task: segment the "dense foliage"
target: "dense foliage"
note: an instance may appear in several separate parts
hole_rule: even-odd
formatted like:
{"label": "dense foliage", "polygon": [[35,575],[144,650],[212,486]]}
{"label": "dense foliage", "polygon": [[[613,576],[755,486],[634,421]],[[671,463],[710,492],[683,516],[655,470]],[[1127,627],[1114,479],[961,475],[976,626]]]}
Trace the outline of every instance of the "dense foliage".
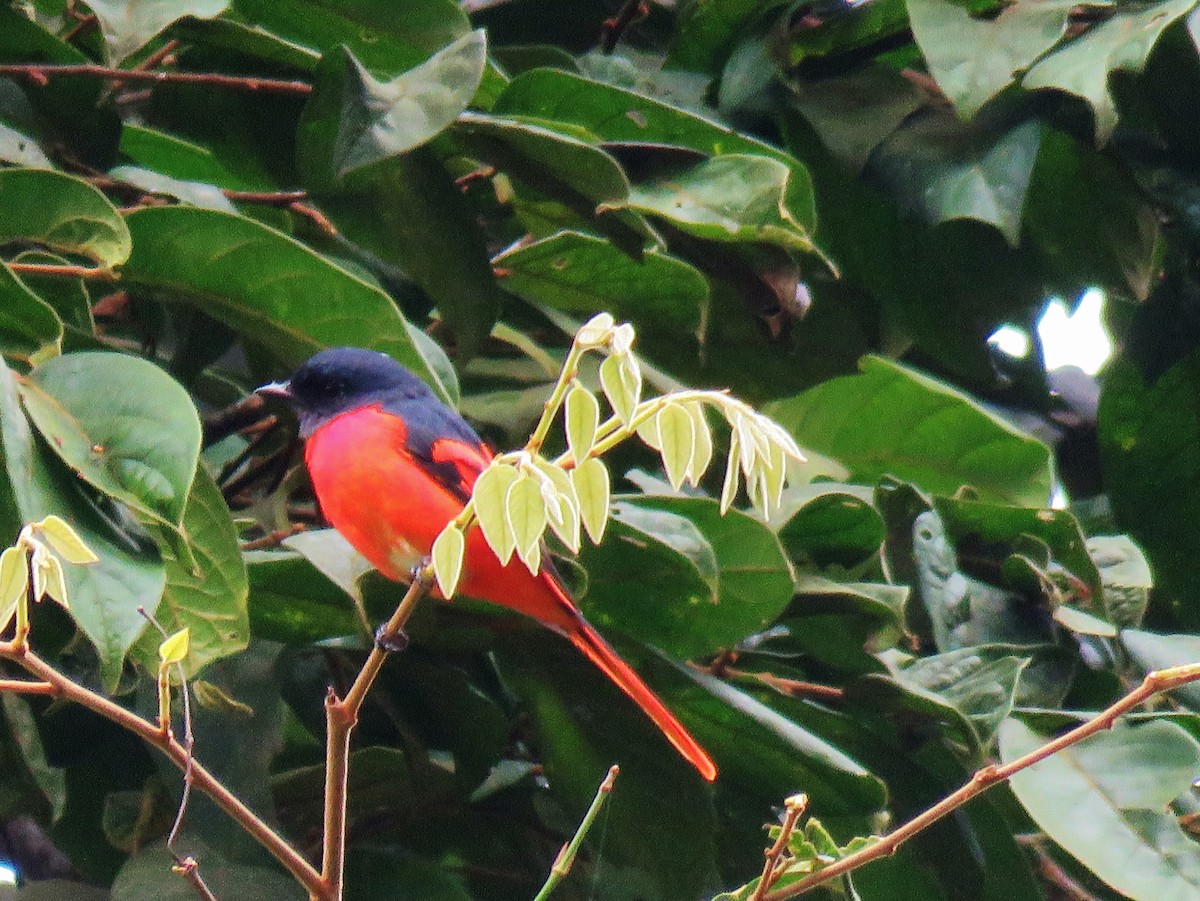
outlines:
{"label": "dense foliage", "polygon": [[[623,766],[614,796],[557,898],[692,900],[735,890],[757,875],[784,798],[802,791],[834,843],[886,830],[947,795],[989,759],[1012,759],[1113,701],[1147,670],[1200,659],[1200,583],[1193,557],[1200,485],[1200,304],[1195,110],[1200,100],[1200,14],[1193,1],[871,0],[862,3],[705,0],[617,5],[614,0],[92,0],[26,0],[0,6],[0,443],[0,533],[55,512],[73,524],[102,562],[67,571],[71,610],[38,607],[33,645],[78,681],[152,713],[159,638],[136,608],[144,605],[167,631],[189,626],[198,757],[307,853],[320,841],[324,690],[350,679],[399,591],[356,560],[321,522],[286,431],[245,395],[327,345],[354,344],[392,353],[459,407],[498,448],[523,444],[578,324],[602,309],[634,324],[648,384],[727,388],[776,417],[808,453],[771,521],[738,510],[719,516],[720,478],[674,493],[648,449],[623,449],[607,461],[620,486],[605,542],[562,564],[586,611],[712,752],[722,776],[708,787],[629,703],[553,634],[483,604],[424,605],[369,701],[351,760],[349,898],[532,899],[612,761]],[[836,889],[866,900],[1200,897],[1200,851],[1189,834],[1200,749],[1200,692],[1184,690],[974,801]],[[130,735],[75,706],[0,694],[0,817],[36,819],[58,851],[7,835],[25,875],[74,875],[117,901],[192,896],[162,851],[181,788],[178,772]],[[1096,386],[1045,373],[1033,328],[1049,297],[1077,298],[1102,288],[1119,351]],[[222,898],[302,898],[303,892],[205,799],[192,798],[184,838]],[[1036,344],[1026,359],[1002,357],[986,340],[1004,322],[1025,328]]]}

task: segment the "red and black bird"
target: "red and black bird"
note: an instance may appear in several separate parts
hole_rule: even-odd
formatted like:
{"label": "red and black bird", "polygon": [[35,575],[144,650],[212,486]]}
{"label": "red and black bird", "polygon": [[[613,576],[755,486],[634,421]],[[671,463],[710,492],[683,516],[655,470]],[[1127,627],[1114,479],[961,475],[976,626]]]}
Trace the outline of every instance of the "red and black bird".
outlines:
{"label": "red and black bird", "polygon": [[[286,396],[298,414],[301,436],[306,439],[305,459],[317,498],[328,521],[383,574],[394,580],[406,580],[413,564],[428,553],[443,527],[463,510],[476,479],[490,463],[492,452],[462,417],[439,400],[424,382],[383,353],[354,348],[335,348],[318,353],[302,365],[287,383],[266,386],[261,392]],[[709,781],[716,779],[717,770],[710,757],[643,681],[584,618],[552,570],[544,568],[536,577],[516,558],[502,566],[477,527],[468,533],[460,592],[524,613],[564,636],[639,705],[673,745]]]}

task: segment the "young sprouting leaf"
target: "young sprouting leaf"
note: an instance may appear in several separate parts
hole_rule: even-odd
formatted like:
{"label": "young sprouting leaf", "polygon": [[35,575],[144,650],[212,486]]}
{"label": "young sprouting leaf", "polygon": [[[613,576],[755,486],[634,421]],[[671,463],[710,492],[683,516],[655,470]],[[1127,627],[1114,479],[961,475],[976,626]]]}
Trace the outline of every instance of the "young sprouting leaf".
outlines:
{"label": "young sprouting leaf", "polygon": [[462,531],[452,523],[446,526],[438,536],[433,544],[431,557],[435,575],[443,597],[449,599],[453,597],[462,573],[465,548],[465,538]]}
{"label": "young sprouting leaf", "polygon": [[604,360],[599,371],[601,385],[614,412],[626,426],[631,422],[641,394],[641,375],[636,363],[630,355],[619,356],[613,355]]}
{"label": "young sprouting leaf", "polygon": [[611,314],[604,312],[597,314],[580,328],[576,334],[576,343],[582,346],[600,346],[607,342],[614,327],[615,321]]}
{"label": "young sprouting leaf", "polygon": [[614,355],[625,356],[630,352],[635,336],[635,331],[633,327],[630,323],[624,323],[613,329],[610,339],[610,347]]}
{"label": "young sprouting leaf", "polygon": [[21,548],[9,547],[0,554],[0,608],[11,618],[10,608],[15,609],[15,604],[25,597],[28,587],[28,565],[27,552]]}
{"label": "young sprouting leaf", "polygon": [[661,450],[661,441],[659,433],[659,426],[657,416],[652,416],[644,420],[636,427],[636,433],[643,442],[655,450]]}
{"label": "young sprouting leaf", "polygon": [[87,565],[99,562],[99,558],[84,542],[72,526],[57,515],[48,515],[37,526],[53,550],[67,562],[77,565]]}
{"label": "young sprouting leaf", "polygon": [[676,491],[680,488],[687,474],[690,462],[695,451],[695,425],[691,416],[680,404],[668,404],[656,416],[662,460],[669,482]]}
{"label": "young sprouting leaf", "polygon": [[571,471],[571,478],[578,499],[580,516],[584,527],[593,542],[599,544],[603,536],[608,519],[609,511],[610,483],[608,470],[600,458],[590,458]]}
{"label": "young sprouting leaf", "polygon": [[186,627],[165,638],[159,648],[159,657],[162,668],[180,663],[187,657],[189,649],[190,630]]}
{"label": "young sprouting leaf", "polygon": [[739,460],[740,456],[740,440],[736,431],[731,434],[726,473],[724,480],[720,502],[720,511],[722,515],[728,512],[736,497],[739,488],[740,474]]}
{"label": "young sprouting leaf", "polygon": [[599,421],[599,402],[592,392],[580,385],[575,385],[567,395],[565,403],[565,420],[568,445],[575,460],[580,461],[586,459],[594,444],[596,432]]}
{"label": "young sprouting leaf", "polygon": [[558,514],[549,516],[549,525],[554,532],[573,553],[577,553],[580,546],[580,520],[579,499],[571,476],[566,471],[538,457],[535,462],[539,470],[553,486]]}
{"label": "young sprouting leaf", "polygon": [[695,441],[693,453],[687,467],[686,478],[691,486],[696,486],[708,468],[713,456],[713,444],[711,430],[705,412],[704,406],[698,402],[690,402],[684,407],[692,418],[695,429],[694,433]]}
{"label": "young sprouting leaf", "polygon": [[44,593],[60,604],[65,610],[69,608],[65,577],[61,563],[57,557],[46,552],[40,564],[40,568],[43,572],[44,582]]}
{"label": "young sprouting leaf", "polygon": [[477,478],[473,493],[476,517],[485,539],[502,564],[507,563],[511,557],[516,546],[516,541],[508,519],[506,503],[509,489],[519,477],[518,471],[511,465],[504,463],[494,463]]}
{"label": "young sprouting leaf", "polygon": [[777,511],[781,503],[787,472],[786,457],[783,449],[772,442],[770,446],[768,456],[763,460],[761,472],[763,479],[763,490],[762,494],[763,512],[769,517],[772,509]]}
{"label": "young sprouting leaf", "polygon": [[35,542],[32,551],[29,568],[32,585],[31,595],[34,601],[40,603],[46,592],[46,568],[45,559],[50,556],[44,545],[39,542]]}
{"label": "young sprouting leaf", "polygon": [[540,480],[533,476],[526,474],[518,477],[508,490],[505,504],[506,516],[515,541],[516,551],[531,572],[536,573],[540,558],[540,542],[547,523],[547,511],[545,501],[542,495]]}

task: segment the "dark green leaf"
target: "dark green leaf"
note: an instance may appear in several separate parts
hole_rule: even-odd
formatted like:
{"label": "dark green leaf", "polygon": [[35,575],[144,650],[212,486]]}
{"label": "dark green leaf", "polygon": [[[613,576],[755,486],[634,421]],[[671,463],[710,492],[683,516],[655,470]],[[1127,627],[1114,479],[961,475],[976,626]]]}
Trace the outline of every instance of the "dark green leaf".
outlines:
{"label": "dark green leaf", "polygon": [[672,47],[668,57],[668,64],[676,68],[717,74],[717,69],[734,42],[751,25],[764,19],[779,8],[788,5],[780,0],[694,0],[681,5]]}
{"label": "dark green leaf", "polygon": [[836,563],[846,567],[856,565],[877,552],[884,540],[884,525],[880,515],[869,502],[858,495],[823,483],[809,485],[808,499],[778,529],[779,539],[793,560],[810,560],[820,567]]}
{"label": "dark green leaf", "polygon": [[1117,8],[1109,19],[1093,27],[1038,62],[1028,71],[1022,83],[1029,90],[1053,88],[1076,95],[1089,103],[1095,113],[1095,139],[1098,146],[1106,143],[1117,123],[1118,115],[1114,99],[1108,88],[1109,77],[1114,71],[1141,72],[1154,46],[1166,28],[1193,8],[1191,0],[1167,0],[1163,2]]}
{"label": "dark green leaf", "polygon": [[961,485],[973,485],[984,497],[1038,506],[1048,501],[1051,485],[1049,448],[987,411],[964,393],[906,367],[878,357],[865,357],[860,363],[862,374],[834,379],[798,396],[771,404],[767,411],[796,436],[801,445],[834,458],[846,466],[855,482],[874,483],[887,474],[911,480],[927,490],[951,496]]}
{"label": "dark green leaf", "polygon": [[36,295],[4,264],[0,269],[0,350],[4,355],[31,362],[59,352],[63,335],[63,324],[52,307]]}
{"label": "dark green leaf", "polygon": [[33,712],[25,699],[7,692],[0,696],[0,707],[3,711],[3,723],[0,727],[0,756],[3,760],[3,775],[0,779],[0,806],[10,818],[33,815],[47,824],[60,818],[66,803],[66,782],[63,770],[49,765]]}
{"label": "dark green leaf", "polygon": [[[256,866],[227,859],[196,834],[185,832],[180,837],[176,850],[201,862],[201,875],[211,884],[220,885],[226,894],[250,901],[298,901],[306,896],[302,888],[287,874],[267,866]],[[196,897],[196,892],[189,880],[175,876],[169,871],[173,860],[163,840],[140,849],[120,870],[112,887],[111,901],[143,901],[150,897],[163,901],[190,901]]]}
{"label": "dark green leaf", "polygon": [[183,388],[153,363],[131,356],[101,352],[87,352],[58,357],[38,366],[20,389],[23,405],[47,443],[69,467],[102,492],[150,518],[178,530],[198,462],[201,438],[199,416]]}
{"label": "dark green leaf", "polygon": [[251,220],[214,211],[180,207],[161,207],[136,210],[127,217],[134,240],[134,253],[122,271],[125,281],[170,301],[189,303],[251,339],[265,341],[285,360],[295,365],[326,346],[349,344],[387,352],[449,397],[447,387],[434,378],[429,364],[411,339],[402,316],[385,293],[283,234]]}
{"label": "dark green leaf", "polygon": [[639,263],[605,240],[577,232],[561,232],[555,236],[508,250],[492,261],[505,271],[504,287],[521,297],[585,318],[605,310],[619,318],[632,320],[643,335],[661,331],[699,335],[708,304],[708,282],[700,272],[680,259],[655,251],[646,252]]}
{"label": "dark green leaf", "polygon": [[298,553],[254,551],[246,554],[247,571],[250,587],[249,610],[252,632],[256,638],[296,645],[304,645],[338,636],[355,635],[359,622],[345,593]]}
{"label": "dark green leaf", "polygon": [[1151,571],[1143,553],[1126,535],[1090,537],[1086,543],[1087,550],[1098,570],[1103,589],[1103,611],[1108,620],[1123,628],[1139,626],[1146,611],[1153,582]]}
{"label": "dark green leaf", "polygon": [[80,179],[52,171],[31,169],[9,169],[0,172],[0,200],[4,205],[5,215],[0,221],[0,242],[35,242],[52,249],[88,257],[107,268],[118,265],[128,260],[131,249],[129,232],[118,211],[100,191]]}

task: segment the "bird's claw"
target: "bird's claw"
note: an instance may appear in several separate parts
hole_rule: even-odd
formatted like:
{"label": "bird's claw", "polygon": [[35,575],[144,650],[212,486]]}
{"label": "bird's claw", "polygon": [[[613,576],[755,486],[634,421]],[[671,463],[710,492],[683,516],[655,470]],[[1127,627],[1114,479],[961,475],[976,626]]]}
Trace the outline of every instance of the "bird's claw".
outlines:
{"label": "bird's claw", "polygon": [[382,625],[376,631],[374,640],[377,647],[385,651],[395,653],[403,652],[408,646],[410,641],[406,632],[399,630],[389,634],[386,630],[386,626]]}

